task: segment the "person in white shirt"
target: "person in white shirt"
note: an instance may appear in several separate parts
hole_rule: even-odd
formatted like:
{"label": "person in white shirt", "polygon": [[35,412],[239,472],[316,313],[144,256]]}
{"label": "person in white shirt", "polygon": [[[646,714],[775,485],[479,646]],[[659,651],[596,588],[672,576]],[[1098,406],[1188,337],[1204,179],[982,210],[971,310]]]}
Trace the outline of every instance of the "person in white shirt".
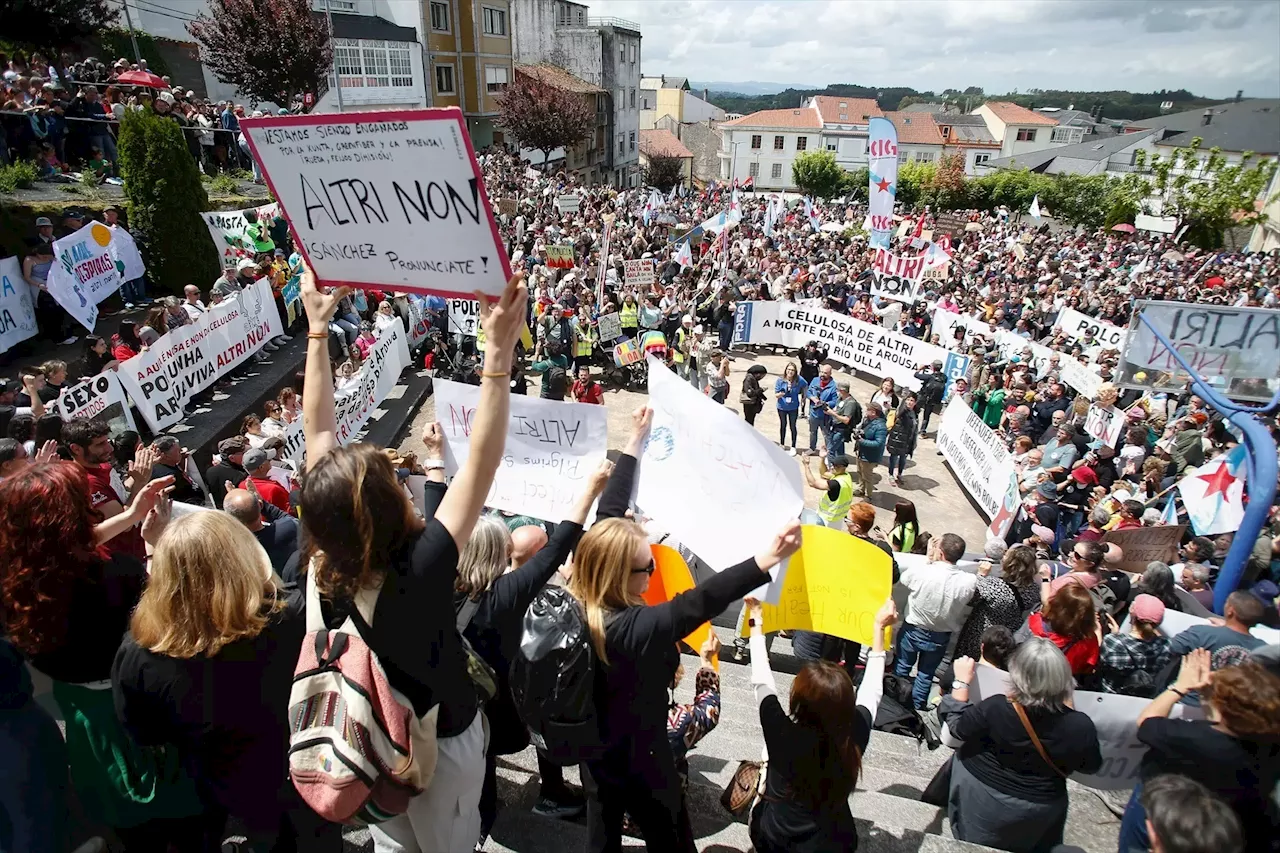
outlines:
{"label": "person in white shirt", "polygon": [[898,650],[893,672],[900,676],[908,676],[914,664],[917,671],[912,692],[915,708],[926,709],[934,673],[944,658],[952,633],[962,626],[965,610],[972,600],[976,588],[977,574],[957,569],[955,565],[964,554],[966,544],[963,538],[955,534],[948,533],[930,542],[927,565],[903,570],[900,580],[910,591],[906,606],[903,625],[898,638]]}
{"label": "person in white shirt", "polygon": [[185,299],[182,305],[183,309],[192,322],[196,321],[201,315],[207,311],[207,308],[200,299],[200,291],[195,285],[187,285],[184,289],[184,295]]}
{"label": "person in white shirt", "polygon": [[1042,467],[1043,453],[1038,447],[1027,452],[1024,459],[1019,479],[1019,487],[1024,494],[1035,489],[1040,481],[1041,475],[1049,473]]}

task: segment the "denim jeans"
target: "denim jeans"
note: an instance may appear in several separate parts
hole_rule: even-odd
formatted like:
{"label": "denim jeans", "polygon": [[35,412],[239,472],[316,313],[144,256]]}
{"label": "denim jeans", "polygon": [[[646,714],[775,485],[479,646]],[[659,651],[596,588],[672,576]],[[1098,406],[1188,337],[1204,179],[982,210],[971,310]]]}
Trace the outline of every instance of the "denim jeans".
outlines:
{"label": "denim jeans", "polygon": [[905,622],[898,638],[898,651],[894,666],[895,675],[908,676],[913,665],[917,668],[912,693],[914,703],[917,709],[925,709],[934,673],[944,658],[950,637],[950,632],[930,631]]}
{"label": "denim jeans", "polygon": [[837,456],[841,456],[845,454],[845,436],[843,429],[827,427],[826,429],[827,455],[828,465],[834,465],[834,461]]}
{"label": "denim jeans", "polygon": [[901,476],[905,468],[905,463],[908,457],[904,454],[889,454],[888,471],[891,477],[895,475],[895,469],[897,472],[897,476]]}
{"label": "denim jeans", "polygon": [[719,347],[723,352],[728,353],[732,339],[733,324],[722,324],[717,327],[719,342]]}
{"label": "denim jeans", "polygon": [[123,282],[121,286],[121,295],[125,302],[132,303],[139,303],[145,299],[144,279],[140,277],[129,281]]}
{"label": "denim jeans", "polygon": [[330,330],[340,332],[346,337],[346,347],[353,346],[358,335],[359,328],[358,317],[354,323],[348,318],[350,315],[343,317],[334,317],[330,322]]}
{"label": "denim jeans", "polygon": [[1140,799],[1143,791],[1142,783],[1138,782],[1135,786],[1122,817],[1119,833],[1118,850],[1122,853],[1129,853],[1129,851],[1146,851],[1151,846],[1146,824],[1146,813]]}
{"label": "denim jeans", "polygon": [[786,445],[785,439],[788,425],[789,425],[792,439],[791,443],[793,447],[797,445],[797,435],[798,411],[786,411],[778,410],[780,425],[780,432],[779,445]]}
{"label": "denim jeans", "polygon": [[817,447],[819,433],[824,429],[821,419],[809,418],[809,450],[816,451]]}

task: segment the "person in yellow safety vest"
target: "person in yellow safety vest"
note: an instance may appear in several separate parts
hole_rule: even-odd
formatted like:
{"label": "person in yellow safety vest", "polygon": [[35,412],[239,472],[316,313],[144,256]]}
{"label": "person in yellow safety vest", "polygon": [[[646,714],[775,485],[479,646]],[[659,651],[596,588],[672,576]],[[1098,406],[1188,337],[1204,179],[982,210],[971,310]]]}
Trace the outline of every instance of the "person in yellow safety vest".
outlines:
{"label": "person in yellow safety vest", "polygon": [[590,324],[589,318],[585,317],[580,314],[576,320],[577,335],[575,349],[575,367],[581,367],[589,364],[593,353],[595,330]]}
{"label": "person in yellow safety vest", "polygon": [[820,461],[820,471],[816,476],[809,464],[802,467],[808,485],[812,488],[820,490],[824,493],[819,503],[818,513],[828,527],[840,530],[846,530],[846,517],[853,502],[853,478],[846,470],[850,462],[849,457],[840,454],[831,459],[832,468],[828,470],[825,461]]}
{"label": "person in yellow safety vest", "polygon": [[633,339],[638,337],[639,325],[639,312],[634,296],[629,293],[624,296],[622,305],[619,311],[621,328],[624,336]]}
{"label": "person in yellow safety vest", "polygon": [[692,316],[684,315],[681,322],[681,326],[676,330],[673,351],[673,360],[677,368],[678,375],[687,382],[690,378],[691,366],[693,364],[692,349],[694,341]]}

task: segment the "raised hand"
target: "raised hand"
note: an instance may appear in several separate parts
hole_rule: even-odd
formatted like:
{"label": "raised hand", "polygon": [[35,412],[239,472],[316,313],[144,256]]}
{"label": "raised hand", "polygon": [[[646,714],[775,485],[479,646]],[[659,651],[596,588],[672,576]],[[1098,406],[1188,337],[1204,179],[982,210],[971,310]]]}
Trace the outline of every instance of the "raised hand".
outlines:
{"label": "raised hand", "polygon": [[606,459],[601,461],[597,468],[590,474],[588,493],[594,497],[600,495],[604,489],[613,471],[614,467],[613,463]]}
{"label": "raised hand", "polygon": [[162,492],[157,495],[153,505],[148,511],[141,525],[141,534],[144,540],[154,548],[170,521],[172,514],[172,500],[166,493]]}
{"label": "raised hand", "polygon": [[329,320],[334,316],[341,300],[352,292],[352,288],[346,287],[336,288],[325,294],[317,285],[313,271],[308,266],[304,265],[300,280],[300,289],[301,297],[311,332],[327,332]]}
{"label": "raised hand", "polygon": [[438,422],[427,423],[424,429],[422,440],[430,457],[434,459],[444,459],[445,439],[441,426]]}
{"label": "raised hand", "polygon": [[766,572],[773,567],[799,550],[801,543],[801,526],[798,519],[792,519],[782,529],[766,549],[756,556],[756,562],[760,569]]}
{"label": "raised hand", "polygon": [[523,326],[528,295],[523,272],[517,272],[509,280],[502,296],[492,301],[490,297],[476,290],[475,295],[480,305],[481,316],[480,321],[486,336],[486,354],[498,354],[504,359],[509,357]]}

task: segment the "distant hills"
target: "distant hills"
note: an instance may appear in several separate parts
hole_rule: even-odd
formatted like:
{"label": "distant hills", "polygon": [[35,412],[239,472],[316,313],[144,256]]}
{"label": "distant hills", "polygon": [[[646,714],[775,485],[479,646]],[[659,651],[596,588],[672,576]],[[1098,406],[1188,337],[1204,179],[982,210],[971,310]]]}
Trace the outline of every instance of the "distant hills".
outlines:
{"label": "distant hills", "polygon": [[[948,103],[962,110],[972,109],[989,100],[1011,101],[1029,108],[1045,107],[1074,108],[1089,112],[1101,104],[1103,118],[1134,121],[1155,117],[1165,112],[1178,112],[1218,104],[1224,101],[1200,97],[1186,90],[1164,90],[1148,93],[1133,93],[1123,90],[1096,92],[1033,89],[1022,93],[986,93],[979,87],[970,87],[963,90],[947,89],[941,92],[919,91],[909,87],[872,87],[855,84],[832,84],[822,88],[798,88],[791,86],[768,91],[777,84],[748,81],[743,83],[689,83],[694,90],[708,89],[711,102],[729,112],[747,114],[761,110],[795,108],[806,98],[815,95],[875,99],[882,110],[891,111],[919,102]],[[1163,111],[1162,104],[1171,104]]]}

